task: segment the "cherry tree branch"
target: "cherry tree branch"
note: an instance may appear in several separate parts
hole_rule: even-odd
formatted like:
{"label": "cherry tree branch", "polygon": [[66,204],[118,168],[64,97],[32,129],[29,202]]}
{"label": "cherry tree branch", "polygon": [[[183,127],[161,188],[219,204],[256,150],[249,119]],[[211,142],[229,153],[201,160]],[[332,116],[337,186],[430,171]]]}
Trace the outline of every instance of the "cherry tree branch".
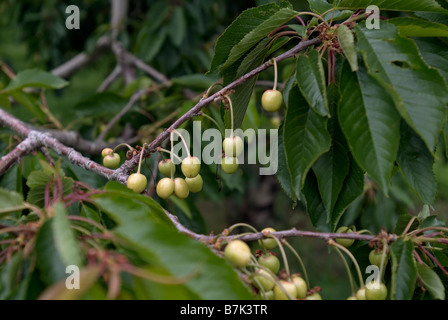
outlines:
{"label": "cherry tree branch", "polygon": [[97,92],[104,92],[118,77],[121,73],[122,72],[121,67],[120,65],[117,65],[113,70],[100,85],[97,90]]}
{"label": "cherry tree branch", "polygon": [[[34,132],[41,141],[41,145],[55,150],[59,154],[68,158],[72,163],[88,170],[99,174],[110,180],[117,180],[125,185],[127,178],[132,170],[138,165],[140,154],[138,154],[131,159],[127,161],[119,168],[115,170],[108,169],[83,156],[78,152],[72,148],[67,147],[49,134],[36,131]],[[164,130],[159,136],[150,143],[148,148],[143,151],[146,157],[155,152],[157,147],[165,140],[169,137],[170,132],[191,118],[199,114],[202,108],[221,98],[231,90],[238,86],[272,66],[272,62],[268,61],[258,67],[247,73],[209,97],[203,98],[193,107],[186,113],[174,122],[169,128]],[[32,130],[24,123],[3,110],[0,110],[0,123],[8,127],[26,139]],[[288,51],[275,58],[278,62],[284,60],[293,56],[311,46],[319,44],[321,42],[320,38],[315,38],[310,40],[302,41],[297,45]]]}
{"label": "cherry tree branch", "polygon": [[[280,239],[295,237],[302,237],[322,239],[327,242],[331,239],[351,239],[361,241],[371,241],[377,237],[376,235],[370,235],[351,233],[336,233],[318,232],[298,230],[295,228],[274,232],[270,234]],[[188,229],[180,223],[178,217],[164,210],[166,214],[174,224],[178,231],[187,235],[194,239],[207,244],[210,244],[220,240],[230,241],[236,238],[243,241],[248,242],[254,241],[266,238],[265,234],[261,232],[253,233],[242,236],[240,235],[232,235],[224,236],[208,235],[198,234]],[[390,234],[387,242],[394,242],[399,237],[394,234]]]}
{"label": "cherry tree branch", "polygon": [[[16,132],[26,140],[18,145],[25,149],[23,152],[15,151],[22,156],[35,150],[43,146],[55,150],[58,154],[67,158],[72,163],[80,167],[99,174],[111,180],[114,175],[114,171],[110,169],[106,168],[87,158],[74,149],[66,146],[53,137],[48,133],[32,130],[24,123],[0,108],[0,124],[5,126]],[[8,157],[5,161],[5,164],[10,161]]]}
{"label": "cherry tree branch", "polygon": [[[156,151],[156,149],[163,141],[169,137],[171,131],[178,128],[178,127],[191,118],[199,114],[202,109],[216,100],[223,97],[226,93],[272,66],[272,62],[268,61],[258,67],[247,73],[207,98],[202,98],[198,103],[182,116],[173,123],[170,127],[166,129],[155,139],[148,146],[143,152],[145,157]],[[321,39],[319,37],[310,40],[302,41],[297,45],[288,51],[276,57],[276,61],[278,62],[294,56],[301,51],[306,49],[311,46],[321,43]],[[125,183],[125,180],[121,178],[126,176],[138,165],[139,157],[139,153],[131,159],[125,162],[121,167],[116,170],[116,177],[118,181]]]}
{"label": "cherry tree branch", "polygon": [[97,59],[99,55],[110,47],[110,40],[108,36],[104,36],[99,38],[97,43],[94,49],[90,54],[83,52],[79,53],[71,59],[61,65],[57,67],[50,72],[55,75],[63,78],[67,78],[74,73],[80,69],[81,69]]}

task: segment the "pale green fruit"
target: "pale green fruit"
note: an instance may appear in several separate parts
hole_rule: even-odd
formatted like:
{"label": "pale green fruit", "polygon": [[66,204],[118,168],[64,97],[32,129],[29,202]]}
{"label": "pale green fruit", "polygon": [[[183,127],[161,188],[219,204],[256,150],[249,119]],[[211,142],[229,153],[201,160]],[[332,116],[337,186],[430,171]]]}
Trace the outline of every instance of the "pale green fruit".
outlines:
{"label": "pale green fruit", "polygon": [[202,190],[203,184],[203,180],[200,174],[199,173],[196,177],[190,178],[185,178],[185,180],[188,186],[190,192],[195,193],[199,192]]}
{"label": "pale green fruit", "polygon": [[180,199],[185,199],[188,197],[189,193],[189,188],[185,180],[181,178],[175,178],[174,181],[174,194]]}
{"label": "pale green fruit", "polygon": [[273,112],[278,111],[281,107],[283,103],[283,97],[281,92],[277,90],[273,90],[271,89],[265,91],[262,96],[261,102],[264,109],[269,112]]}
{"label": "pale green fruit", "polygon": [[[296,299],[297,297],[297,289],[294,283],[288,281],[282,280],[280,280],[280,284],[291,297],[292,299]],[[289,300],[288,296],[284,292],[279,285],[275,285],[274,290],[274,299],[277,300]]]}
{"label": "pale green fruit", "polygon": [[224,251],[224,255],[225,259],[233,265],[237,267],[244,267],[248,265],[250,261],[251,256],[251,252],[249,246],[244,242],[240,240],[233,240],[228,243]]}
{"label": "pale green fruit", "polygon": [[242,139],[238,136],[232,136],[234,137],[229,137],[224,139],[223,142],[223,150],[226,156],[232,157],[236,157],[240,155],[242,152],[244,148],[244,144]]}
{"label": "pale green fruit", "polygon": [[168,178],[162,178],[158,183],[156,187],[156,191],[158,196],[163,199],[166,199],[172,195],[174,191],[174,182],[172,179]]}

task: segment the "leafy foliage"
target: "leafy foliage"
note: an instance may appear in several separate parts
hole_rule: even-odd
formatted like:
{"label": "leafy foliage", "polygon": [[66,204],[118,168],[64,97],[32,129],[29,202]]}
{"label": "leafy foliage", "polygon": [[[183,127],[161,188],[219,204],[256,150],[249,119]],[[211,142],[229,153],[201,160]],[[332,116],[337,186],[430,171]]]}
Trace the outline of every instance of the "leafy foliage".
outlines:
{"label": "leafy foliage", "polygon": [[[348,248],[355,257],[351,271],[368,265],[368,252],[387,246],[391,261],[380,276],[387,285],[389,299],[447,299],[448,233],[444,219],[431,214],[438,206],[438,191],[448,187],[448,129],[446,108],[448,104],[448,6],[441,0],[383,0],[374,2],[381,11],[380,29],[371,28],[369,20],[377,18],[364,11],[373,1],[361,0],[310,0],[306,3],[270,2],[249,9],[246,2],[206,1],[187,0],[180,3],[169,1],[140,1],[128,14],[128,21],[116,30],[109,30],[108,5],[80,0],[83,31],[68,32],[63,26],[64,6],[27,2],[23,6],[10,0],[0,5],[0,68],[0,108],[41,130],[47,129],[57,139],[91,157],[86,163],[78,162],[70,151],[61,160],[55,150],[37,149],[16,158],[16,165],[6,167],[9,152],[21,153],[23,137],[16,134],[18,122],[0,128],[0,266],[0,299],[250,299],[266,295],[252,275],[261,268],[254,256],[250,265],[237,269],[221,258],[231,232],[240,232],[239,226],[263,230],[267,221],[275,221],[283,228],[303,228],[300,212],[305,211],[311,225],[320,232],[333,232],[341,226],[350,226],[357,235],[376,234]],[[154,192],[154,186],[162,174],[153,172],[159,160],[154,152],[137,169],[150,181],[146,193],[137,194],[116,181],[131,173],[130,167],[95,175],[89,171],[101,162],[99,145],[115,147],[124,140],[134,146],[153,141],[178,119],[187,134],[204,129],[267,129],[271,155],[278,146],[276,179],[260,177],[251,165],[240,165],[234,175],[223,174],[218,165],[201,165],[204,191],[185,200],[172,197],[161,199]],[[182,118],[200,99],[237,80],[243,82],[194,115],[194,120],[200,120],[201,129]],[[50,70],[80,52],[90,57],[84,69],[64,80]],[[269,114],[260,107],[261,91],[271,87],[282,88],[284,102],[280,110]],[[66,289],[67,266],[79,266],[83,289],[77,292]],[[279,55],[312,38],[316,45],[283,59]],[[98,39],[117,33],[112,46],[97,51]],[[106,89],[104,80],[116,68],[121,74]],[[216,236],[208,223],[226,224]],[[247,74],[263,64],[264,72],[249,78]],[[246,134],[248,148],[261,136]],[[288,242],[279,243],[292,249],[302,269],[301,257]],[[126,154],[118,148],[122,160],[134,156],[135,149]],[[267,248],[249,243],[256,255]],[[289,277],[286,270],[274,277],[277,282]],[[139,90],[143,94],[130,106],[129,99]],[[254,159],[264,166],[260,152]],[[243,220],[257,227],[246,224],[228,225]],[[319,290],[309,287],[308,297]],[[119,56],[117,48],[131,54]],[[199,145],[198,153],[210,146]],[[179,169],[172,177],[180,177]]]}

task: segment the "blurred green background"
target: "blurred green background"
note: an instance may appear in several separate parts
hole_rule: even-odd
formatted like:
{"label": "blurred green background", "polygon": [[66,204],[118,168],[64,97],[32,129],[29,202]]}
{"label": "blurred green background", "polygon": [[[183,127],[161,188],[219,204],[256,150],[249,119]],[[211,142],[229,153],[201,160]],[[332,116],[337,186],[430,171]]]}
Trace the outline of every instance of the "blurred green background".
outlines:
{"label": "blurred green background", "polygon": [[[244,9],[271,1],[179,0],[165,1],[131,0],[125,27],[118,35],[118,40],[131,52],[170,79],[196,74],[202,75],[208,71],[216,39]],[[0,73],[0,89],[9,82],[6,67],[16,73],[29,68],[52,70],[80,52],[91,53],[98,38],[109,31],[110,1],[3,0],[0,4],[0,57],[2,69]],[[203,168],[201,173],[205,181],[204,192],[191,198],[188,211],[171,203],[163,203],[176,214],[193,230],[205,233],[218,233],[234,223],[246,222],[260,229],[270,226],[280,230],[294,228],[314,231],[302,204],[294,205],[281,188],[274,176],[258,176],[258,166],[243,165],[235,176],[223,176],[222,191],[218,192],[214,166]],[[119,78],[99,100],[96,90],[117,64],[113,51],[105,51],[99,58],[69,78],[70,84],[66,89],[45,93],[50,111],[61,123],[64,129],[78,131],[86,140],[94,140],[107,122],[122,106],[136,89],[155,82],[142,73],[137,73],[133,82],[126,84]],[[390,197],[385,197],[374,183],[367,183],[364,194],[346,211],[341,223],[378,232],[382,226],[392,233],[399,214],[407,211],[415,215],[421,210],[422,205],[397,172],[394,178]],[[323,290],[321,294],[324,299],[339,299],[351,295],[345,269],[338,255],[329,249],[321,239],[290,239],[304,260],[313,286],[320,286]],[[107,138],[112,141],[126,123],[130,123],[136,132],[140,132],[149,140],[161,130],[150,130],[150,119],[162,119],[180,108],[180,114],[193,104],[181,94],[186,82],[199,94],[207,87],[202,85],[180,80],[169,88],[147,97],[121,121],[122,127],[114,129]],[[440,192],[431,213],[446,221],[448,217],[448,166],[444,150],[439,150],[434,170]],[[257,87],[246,120],[246,127],[275,128],[271,116],[263,112],[259,102],[263,87]],[[66,171],[96,188],[105,185],[105,179],[76,168],[64,161]],[[78,5],[81,11],[81,30],[67,30],[65,26],[65,8],[72,3]],[[24,121],[53,128],[53,123],[38,123],[22,104],[11,106],[10,111]],[[294,69],[293,61],[285,61],[279,64],[280,81],[285,81]],[[0,178],[0,185],[4,187],[11,184],[15,168]],[[307,0],[291,1],[296,10],[308,10]],[[290,255],[290,266],[293,271],[300,272],[298,262]],[[273,80],[273,72],[269,70],[260,75],[260,80]],[[150,158],[143,170],[149,174],[155,160]],[[355,246],[367,260],[368,246]],[[26,157],[24,166],[32,166],[33,159]],[[211,115],[219,115],[218,109],[214,108]],[[2,150],[6,150],[8,144],[2,143]],[[94,155],[95,161],[100,161],[100,156]]]}

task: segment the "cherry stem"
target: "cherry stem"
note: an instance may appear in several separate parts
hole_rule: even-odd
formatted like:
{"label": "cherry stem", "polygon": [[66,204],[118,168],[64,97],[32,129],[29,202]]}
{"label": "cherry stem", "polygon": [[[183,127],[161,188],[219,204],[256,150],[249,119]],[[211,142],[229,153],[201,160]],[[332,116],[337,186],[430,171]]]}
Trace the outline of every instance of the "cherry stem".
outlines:
{"label": "cherry stem", "polygon": [[303,261],[298,253],[293,247],[293,246],[286,241],[284,241],[284,244],[291,250],[298,260],[300,265],[308,288],[310,288],[310,285],[309,280],[305,266],[303,262]]}
{"label": "cherry stem", "polygon": [[132,151],[133,150],[135,149],[128,144],[126,143],[121,143],[115,147],[112,151],[111,153],[113,154],[116,150],[117,149],[121,146],[125,146],[129,148],[128,149]]}
{"label": "cherry stem", "polygon": [[380,272],[380,282],[382,278],[383,279],[385,269],[384,271],[384,265],[387,249],[387,240],[383,239],[382,241],[383,245],[382,255],[381,255]]}
{"label": "cherry stem", "polygon": [[330,26],[326,20],[320,15],[316,14],[312,12],[300,12],[298,16],[305,14],[306,15],[310,15],[315,17],[319,19],[329,28],[330,28]]}
{"label": "cherry stem", "polygon": [[227,95],[225,95],[225,97],[229,103],[230,112],[231,122],[231,127],[230,138],[234,138],[233,137],[234,121],[233,108],[232,102],[229,96]]}
{"label": "cherry stem", "polygon": [[358,274],[360,285],[360,287],[364,287],[364,283],[361,271],[358,263],[356,259],[353,255],[348,249],[334,241],[333,239],[330,239],[328,242],[329,245],[334,246],[340,249],[346,253],[351,259],[354,264]]}
{"label": "cherry stem", "polygon": [[417,230],[415,230],[409,233],[408,236],[412,235],[416,235],[416,234],[431,230],[438,230],[446,232],[448,232],[448,228],[444,227],[432,226],[433,227],[428,227]]}
{"label": "cherry stem", "polygon": [[417,243],[417,245],[432,261],[443,271],[446,276],[448,276],[448,272],[438,260],[438,259],[433,256],[429,251],[424,248],[421,244]]}
{"label": "cherry stem", "polygon": [[[171,151],[172,149],[173,151],[174,141],[174,132],[172,131],[171,130],[170,135]],[[171,176],[171,180],[173,180],[174,176],[174,171],[173,167],[170,168]],[[172,151],[170,153],[170,159],[173,164],[173,160],[174,152]]]}
{"label": "cherry stem", "polygon": [[412,225],[413,221],[414,222],[416,218],[415,216],[411,218],[403,231],[401,236],[404,237],[405,235],[409,230]]}
{"label": "cherry stem", "polygon": [[226,230],[228,230],[228,234],[230,234],[235,228],[240,227],[244,227],[248,228],[254,232],[255,233],[259,232],[252,226],[248,224],[244,223],[237,223],[231,226]]}
{"label": "cherry stem", "polygon": [[223,85],[221,81],[217,81],[219,82],[216,82],[209,87],[206,92],[203,96],[205,98],[209,97],[209,95],[212,89],[217,86],[221,86],[222,87]]}
{"label": "cherry stem", "polygon": [[216,125],[216,126],[220,131],[223,136],[224,136],[224,132],[222,128],[215,119],[208,115],[202,112],[197,115],[198,116],[202,116],[208,119]]}
{"label": "cherry stem", "polygon": [[182,162],[182,159],[181,158],[170,151],[166,149],[159,147],[156,149],[160,152],[164,152],[170,154],[170,155],[173,154],[173,156],[177,158],[178,161]]}
{"label": "cherry stem", "polygon": [[304,21],[300,16],[296,16],[296,17],[302,25],[304,27],[306,27],[306,25]]}
{"label": "cherry stem", "polygon": [[142,161],[144,152],[144,148],[145,149],[147,145],[148,144],[144,143],[140,154],[139,163],[137,173],[140,174]]}
{"label": "cherry stem", "polygon": [[352,275],[349,267],[345,258],[342,253],[338,247],[333,247],[340,256],[344,264],[347,271],[350,284],[352,295],[355,295],[355,288]]}
{"label": "cherry stem", "polygon": [[173,129],[173,133],[174,131],[180,138],[183,144],[186,149],[186,152],[189,159],[191,156],[188,146],[184,138],[177,129]]}
{"label": "cherry stem", "polygon": [[277,89],[278,73],[277,67],[277,63],[275,58],[271,59],[273,60],[274,70],[274,81],[273,90],[276,90]]}
{"label": "cherry stem", "polygon": [[290,280],[290,271],[288,262],[287,257],[282,244],[280,240],[276,237],[274,235],[270,234],[269,236],[273,238],[277,243],[282,256],[283,262],[285,267],[285,271],[288,277],[288,280]]}
{"label": "cherry stem", "polygon": [[107,229],[105,227],[98,223],[90,219],[80,216],[73,215],[69,215],[68,218],[70,220],[80,221],[86,223],[90,224],[100,230],[105,233],[107,233]]}

